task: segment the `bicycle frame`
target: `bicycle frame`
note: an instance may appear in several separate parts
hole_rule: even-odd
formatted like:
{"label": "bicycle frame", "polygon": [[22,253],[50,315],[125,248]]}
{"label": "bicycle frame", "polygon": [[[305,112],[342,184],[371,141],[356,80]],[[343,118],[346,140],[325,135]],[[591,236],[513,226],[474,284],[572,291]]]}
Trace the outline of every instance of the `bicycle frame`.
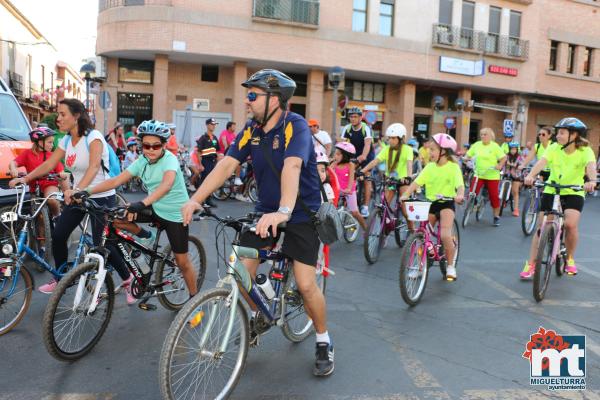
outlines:
{"label": "bicycle frame", "polygon": [[[556,260],[558,253],[560,249],[561,240],[564,221],[564,216],[561,205],[560,200],[560,194],[555,194],[553,198],[553,204],[552,211],[545,211],[540,227],[540,233],[543,232],[547,224],[554,225],[555,231],[555,235],[553,243],[552,254],[552,260]],[[548,216],[555,216],[552,220],[548,220]]]}
{"label": "bicycle frame", "polygon": [[[391,206],[388,202],[385,196],[387,185],[384,184],[384,187],[380,194],[380,202],[375,206],[383,211],[382,218],[382,229],[384,229],[387,235],[395,229],[395,222],[396,218],[392,210]],[[396,193],[397,191],[396,200],[396,208],[401,207],[402,205],[399,200],[399,192],[396,186]],[[385,222],[389,220],[389,224]]]}

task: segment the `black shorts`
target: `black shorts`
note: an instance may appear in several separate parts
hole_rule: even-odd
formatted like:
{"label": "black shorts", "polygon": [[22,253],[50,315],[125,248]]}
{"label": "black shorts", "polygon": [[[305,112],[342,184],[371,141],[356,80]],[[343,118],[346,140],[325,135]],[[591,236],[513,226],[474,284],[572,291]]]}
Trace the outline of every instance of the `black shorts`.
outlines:
{"label": "black shorts", "polygon": [[[573,209],[582,212],[584,205],[584,197],[577,195],[561,195],[560,198],[563,211],[569,209]],[[541,206],[540,211],[552,211],[553,201],[554,195],[545,193],[543,193],[541,199]]]}
{"label": "black shorts", "polygon": [[434,214],[438,219],[440,216],[441,211],[445,209],[450,209],[455,212],[455,205],[454,201],[434,201],[431,205],[429,210],[429,214]]}
{"label": "black shorts", "polygon": [[189,226],[184,226],[182,222],[175,222],[166,220],[157,215],[154,211],[151,206],[146,207],[147,213],[139,213],[136,218],[135,222],[145,223],[149,223],[153,222],[159,224],[160,228],[166,231],[167,237],[173,252],[177,254],[188,253]]}
{"label": "black shorts", "polygon": [[[312,222],[301,222],[303,223],[287,224],[285,231],[281,252],[291,259],[296,260],[307,265],[316,266],[320,247],[320,241],[318,238],[316,230]],[[258,249],[274,246],[278,238],[270,238],[264,239],[252,232],[247,232],[240,237],[240,245],[246,247],[250,247]]]}

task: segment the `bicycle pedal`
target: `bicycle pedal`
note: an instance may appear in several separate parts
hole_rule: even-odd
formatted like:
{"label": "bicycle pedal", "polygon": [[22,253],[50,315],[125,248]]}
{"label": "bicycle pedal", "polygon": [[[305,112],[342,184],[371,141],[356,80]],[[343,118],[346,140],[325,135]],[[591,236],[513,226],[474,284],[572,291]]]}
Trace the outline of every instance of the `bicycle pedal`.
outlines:
{"label": "bicycle pedal", "polygon": [[138,306],[139,308],[145,311],[154,311],[158,308],[157,307],[156,305],[142,302],[138,304]]}

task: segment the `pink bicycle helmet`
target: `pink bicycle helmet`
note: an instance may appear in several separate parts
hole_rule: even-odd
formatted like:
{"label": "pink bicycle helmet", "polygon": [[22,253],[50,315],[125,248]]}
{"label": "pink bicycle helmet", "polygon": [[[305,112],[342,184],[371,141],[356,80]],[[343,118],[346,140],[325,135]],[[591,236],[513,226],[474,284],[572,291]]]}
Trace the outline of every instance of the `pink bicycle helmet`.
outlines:
{"label": "pink bicycle helmet", "polygon": [[349,155],[353,156],[357,153],[356,152],[355,146],[348,142],[337,142],[335,146],[338,149],[349,154]]}
{"label": "pink bicycle helmet", "polygon": [[316,160],[317,164],[324,164],[329,165],[329,159],[325,153],[321,152],[317,152],[316,155]]}
{"label": "pink bicycle helmet", "polygon": [[456,152],[457,148],[457,143],[453,137],[448,134],[444,133],[438,133],[434,135],[433,135],[432,139],[443,149],[450,149],[454,152]]}
{"label": "pink bicycle helmet", "polygon": [[51,129],[47,127],[39,127],[29,132],[29,134],[31,141],[36,142],[36,141],[45,139],[45,138],[54,136],[55,134],[54,130]]}

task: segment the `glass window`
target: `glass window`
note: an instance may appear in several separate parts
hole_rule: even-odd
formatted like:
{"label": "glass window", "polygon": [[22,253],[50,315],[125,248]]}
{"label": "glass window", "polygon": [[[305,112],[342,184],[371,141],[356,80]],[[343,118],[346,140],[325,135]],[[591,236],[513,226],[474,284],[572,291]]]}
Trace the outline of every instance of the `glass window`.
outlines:
{"label": "glass window", "polygon": [[119,82],[144,83],[153,84],[153,77],[154,61],[119,59]]}
{"label": "glass window", "polygon": [[373,89],[374,91],[373,84],[371,83],[364,83],[363,86],[363,93],[362,100],[369,101],[373,101]]}
{"label": "glass window", "polygon": [[355,81],[349,80],[347,79],[345,83],[345,94],[352,100],[358,101],[375,102],[383,103],[385,96],[385,84],[379,83]]}
{"label": "glass window", "polygon": [[510,15],[509,36],[515,38],[520,38],[521,28],[521,12],[510,10]]}
{"label": "glass window", "polygon": [[592,52],[595,51],[591,48],[587,47],[585,50],[584,57],[584,71],[583,71],[585,76],[591,76],[591,74]]}
{"label": "glass window", "polygon": [[356,32],[366,32],[367,28],[367,0],[353,0],[353,9],[352,26],[352,30]]}
{"label": "glass window", "polygon": [[474,15],[475,3],[470,1],[464,1],[462,7],[462,15],[460,37],[460,47],[470,49],[474,47],[473,33],[474,21]]}
{"label": "glass window", "polygon": [[574,73],[574,68],[575,50],[576,46],[569,43],[568,48],[567,71],[566,72],[570,74]]}
{"label": "glass window", "polygon": [[[12,139],[24,141],[29,141],[29,137],[28,134],[30,129],[24,116],[15,98],[7,94],[2,93],[0,96],[0,134],[8,135]],[[7,140],[3,136],[3,140]]]}
{"label": "glass window", "polygon": [[558,42],[556,41],[551,41],[550,53],[549,68],[550,71],[556,71],[557,67],[557,58]]}
{"label": "glass window", "polygon": [[499,34],[500,32],[501,12],[501,8],[497,7],[490,7],[489,25],[488,32],[490,33]]}
{"label": "glass window", "polygon": [[440,0],[439,7],[439,23],[442,24],[448,25],[452,25],[452,16],[453,0]]}
{"label": "glass window", "polygon": [[358,82],[353,82],[352,89],[353,87],[352,95],[352,99],[355,100],[361,100],[362,98],[362,83]]}
{"label": "glass window", "polygon": [[202,65],[201,74],[201,80],[207,82],[218,82],[219,76],[219,69],[218,65]]}
{"label": "glass window", "polygon": [[382,0],[380,6],[379,34],[387,36],[393,36],[393,31],[394,9],[394,4],[389,2],[389,0]]}
{"label": "glass window", "polygon": [[427,91],[417,90],[415,98],[415,105],[416,107],[427,108],[431,108],[432,106],[432,99],[433,95],[432,91]]}
{"label": "glass window", "polygon": [[294,92],[294,96],[302,97],[306,97],[307,93],[307,74],[287,73],[285,74],[295,81],[296,85],[296,89]]}
{"label": "glass window", "polygon": [[378,102],[380,103],[384,102],[384,95],[385,85],[383,84],[375,84],[374,86],[373,99],[374,102]]}

